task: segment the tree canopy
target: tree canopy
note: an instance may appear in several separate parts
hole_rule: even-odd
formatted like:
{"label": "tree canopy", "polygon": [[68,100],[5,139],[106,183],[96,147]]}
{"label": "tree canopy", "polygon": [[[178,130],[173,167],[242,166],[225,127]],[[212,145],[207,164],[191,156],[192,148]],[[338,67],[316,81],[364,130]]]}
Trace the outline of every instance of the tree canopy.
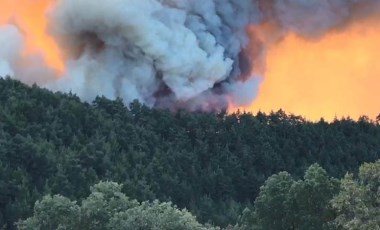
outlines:
{"label": "tree canopy", "polygon": [[34,215],[26,220],[20,221],[16,224],[19,230],[51,230],[55,229],[78,230],[92,230],[97,229],[108,230],[154,230],[158,229],[175,230],[212,230],[217,228],[207,227],[197,222],[194,216],[186,210],[180,210],[175,206],[170,203],[161,203],[157,201],[139,203],[134,200],[130,200],[126,195],[121,192],[121,185],[113,182],[100,182],[91,188],[91,194],[86,198],[80,204],[60,195],[50,196],[45,196],[42,200],[37,202],[34,207]]}
{"label": "tree canopy", "polygon": [[334,211],[329,203],[332,198],[338,193],[339,181],[328,176],[326,171],[319,166],[315,164],[307,169],[303,179],[295,180],[286,172],[281,172],[270,177],[266,180],[265,184],[261,187],[260,192],[254,203],[254,209],[251,213],[248,209],[244,213],[240,230],[251,229],[253,225],[256,230],[266,229],[277,230],[297,229],[302,230],[314,230],[329,229],[329,223],[335,219]]}
{"label": "tree canopy", "polygon": [[340,191],[339,193],[331,202],[333,206],[337,211],[338,215],[335,221],[336,225],[341,227],[346,230],[380,230],[380,160],[374,163],[368,163],[364,164],[360,167],[358,177],[355,179],[353,174],[348,174],[342,179]]}
{"label": "tree canopy", "polygon": [[[380,124],[363,117],[357,121],[347,118],[337,119],[330,123],[324,121],[310,122],[299,116],[288,114],[281,110],[270,114],[238,112],[230,114],[223,112],[211,113],[176,111],[149,108],[136,101],[126,106],[121,99],[109,100],[100,96],[92,102],[83,102],[74,94],[54,93],[35,85],[30,87],[9,78],[0,79],[0,226],[4,225],[8,229],[14,229],[14,223],[20,219],[25,219],[32,214],[35,202],[48,194],[61,194],[61,202],[81,201],[92,193],[89,187],[102,181],[114,181],[124,185],[122,191],[132,200],[151,203],[155,200],[174,203],[181,210],[185,208],[195,215],[200,223],[208,223],[223,227],[234,225],[244,209],[254,210],[253,206],[267,178],[285,171],[292,189],[292,194],[309,194],[316,197],[319,193],[309,189],[319,189],[318,184],[324,182],[327,187],[325,192],[332,192],[330,179],[320,182],[311,175],[325,175],[317,170],[307,177],[302,178],[306,169],[317,162],[330,177],[341,178],[348,172],[356,174],[360,165],[366,162],[373,162],[380,158]],[[298,207],[307,215],[317,211],[303,206],[314,203],[304,197],[305,204],[289,199],[290,204],[282,204],[285,208]],[[292,217],[291,224],[300,222],[299,217]]]}

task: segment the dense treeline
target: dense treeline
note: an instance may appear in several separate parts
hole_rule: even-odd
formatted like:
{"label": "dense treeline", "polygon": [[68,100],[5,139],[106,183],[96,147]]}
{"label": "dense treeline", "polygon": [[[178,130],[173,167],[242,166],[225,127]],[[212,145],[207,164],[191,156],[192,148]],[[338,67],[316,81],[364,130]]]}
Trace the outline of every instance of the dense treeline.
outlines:
{"label": "dense treeline", "polygon": [[341,177],[348,171],[355,172],[363,162],[371,162],[380,158],[380,125],[364,116],[356,122],[348,118],[336,120],[330,124],[322,120],[315,123],[307,121],[301,117],[286,114],[282,111],[269,114],[236,113],[229,115],[225,113],[193,113],[151,109],[135,101],[126,107],[121,100],[112,101],[99,96],[91,103],[82,103],[76,95],[54,93],[36,86],[30,87],[10,79],[0,79],[0,221],[12,230],[14,221],[31,215],[34,202],[46,194],[60,194],[70,199],[83,199],[90,194],[90,187],[101,180],[110,180],[124,184],[123,191],[131,198],[140,201],[154,200],[171,201],[180,208],[186,207],[203,223],[209,222],[221,226],[235,223],[243,209],[252,205],[266,179],[273,174],[285,170],[296,177],[302,177],[305,170],[313,163],[318,163],[333,177]]}
{"label": "dense treeline", "polygon": [[[340,181],[329,176],[317,163],[307,169],[303,178],[296,180],[288,172],[280,172],[267,179],[254,203],[253,209],[246,208],[240,217],[237,224],[228,226],[225,230],[360,230],[380,230],[380,160],[374,163],[364,164],[360,167],[358,177],[354,179],[353,174],[348,174]],[[200,224],[193,215],[184,209],[181,210],[171,203],[155,201],[151,202],[147,201],[140,203],[136,200],[132,200],[122,192],[122,185],[112,182],[101,182],[91,187],[91,194],[86,198],[80,201],[73,201],[60,195],[47,195],[35,204],[33,215],[27,219],[18,221],[16,225],[19,230],[35,230],[56,229],[79,230],[180,230],[219,230],[219,227],[214,227],[208,224],[204,225]]]}

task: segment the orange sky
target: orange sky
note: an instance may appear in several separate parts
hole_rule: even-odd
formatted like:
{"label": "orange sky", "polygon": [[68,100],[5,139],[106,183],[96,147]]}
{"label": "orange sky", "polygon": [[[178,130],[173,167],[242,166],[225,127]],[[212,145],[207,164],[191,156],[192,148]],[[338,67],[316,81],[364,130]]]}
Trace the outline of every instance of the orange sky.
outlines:
{"label": "orange sky", "polygon": [[51,4],[54,3],[54,0],[0,0],[0,25],[6,23],[12,23],[18,25],[21,30],[26,36],[26,46],[25,55],[40,53],[42,54],[49,65],[59,71],[63,70],[64,66],[59,54],[59,50],[53,39],[46,34],[46,28],[47,24],[46,15],[46,11]]}
{"label": "orange sky", "polygon": [[284,40],[270,48],[267,54],[266,63],[267,69],[257,98],[252,105],[244,109],[252,112],[277,110],[281,108],[288,112],[303,116],[311,120],[318,120],[322,117],[331,121],[334,117],[349,116],[356,119],[361,115],[367,115],[373,119],[380,113],[380,20],[374,18],[353,24],[341,32],[331,32],[326,36],[318,41],[307,41],[290,33]]}

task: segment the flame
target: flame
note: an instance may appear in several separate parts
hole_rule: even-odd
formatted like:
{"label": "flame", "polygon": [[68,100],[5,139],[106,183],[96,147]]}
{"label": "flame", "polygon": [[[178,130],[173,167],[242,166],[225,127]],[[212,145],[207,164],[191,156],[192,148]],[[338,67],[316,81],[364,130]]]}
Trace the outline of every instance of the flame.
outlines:
{"label": "flame", "polygon": [[26,45],[23,55],[25,56],[38,54],[42,54],[47,64],[54,69],[60,72],[64,71],[64,63],[60,56],[60,53],[57,45],[51,37],[47,33],[47,23],[46,12],[56,0],[0,0],[0,25],[10,23],[17,25],[24,34]]}
{"label": "flame", "polygon": [[306,40],[294,34],[289,34],[281,41],[271,46],[266,54],[266,64],[265,77],[263,81],[257,98],[252,105],[242,109],[253,112],[262,111],[267,113],[273,110],[282,109],[288,112],[303,116],[311,120],[318,120],[322,117],[327,120],[332,120],[336,117],[349,116],[355,119],[362,115],[366,115],[373,119],[380,113],[380,101],[377,97],[380,89],[380,66],[378,62],[380,58],[380,27],[379,18],[371,18],[354,22],[346,28],[338,31],[332,31],[319,40],[314,41]]}

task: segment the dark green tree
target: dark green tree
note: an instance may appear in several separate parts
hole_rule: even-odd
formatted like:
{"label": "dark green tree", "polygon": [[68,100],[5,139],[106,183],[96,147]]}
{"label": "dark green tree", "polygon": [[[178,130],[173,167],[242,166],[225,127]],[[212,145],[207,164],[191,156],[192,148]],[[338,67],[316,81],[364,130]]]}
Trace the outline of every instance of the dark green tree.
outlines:
{"label": "dark green tree", "polygon": [[303,179],[299,180],[294,180],[288,173],[284,172],[271,176],[260,189],[260,193],[255,202],[253,211],[247,209],[244,211],[239,224],[240,230],[257,229],[290,230],[315,230],[330,229],[330,223],[335,217],[335,213],[329,203],[333,196],[338,193],[339,183],[337,179],[329,177],[325,170],[316,164],[314,164],[307,169]]}

